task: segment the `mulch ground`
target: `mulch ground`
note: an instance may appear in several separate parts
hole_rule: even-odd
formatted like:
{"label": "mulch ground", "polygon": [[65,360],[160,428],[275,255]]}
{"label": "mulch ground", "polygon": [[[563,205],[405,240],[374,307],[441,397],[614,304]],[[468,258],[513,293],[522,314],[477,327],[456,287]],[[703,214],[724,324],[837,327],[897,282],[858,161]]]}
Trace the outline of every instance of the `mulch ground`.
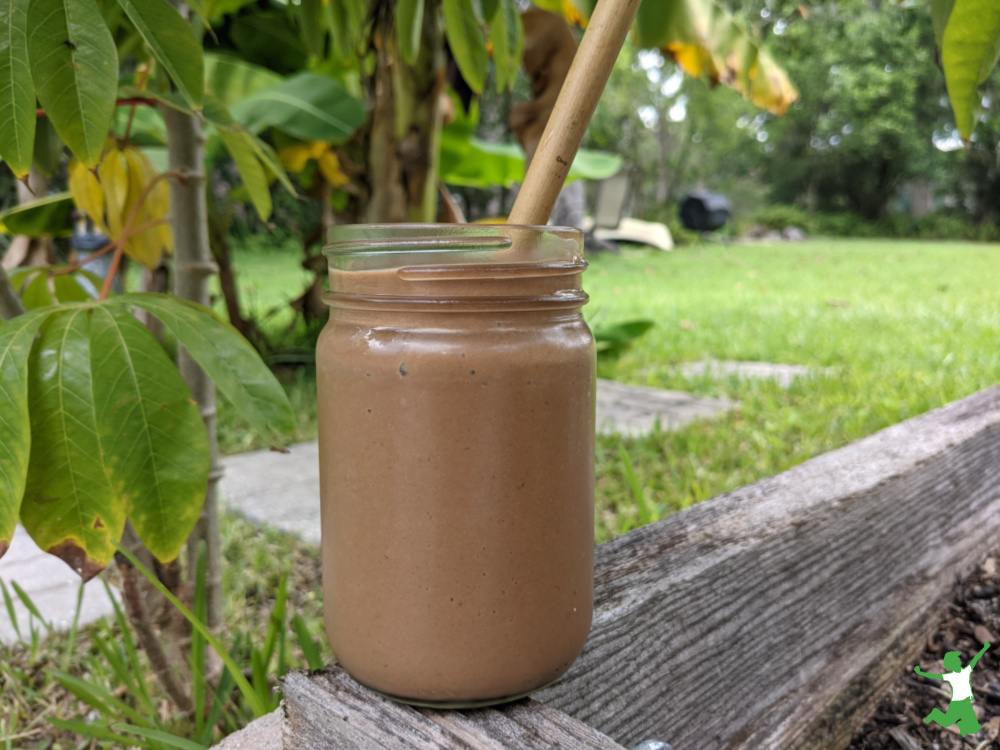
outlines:
{"label": "mulch ground", "polygon": [[922,670],[934,674],[944,673],[942,659],[945,653],[956,650],[961,652],[964,667],[986,642],[992,644],[972,672],[973,702],[982,730],[963,738],[954,726],[946,729],[934,724],[924,724],[924,718],[935,708],[946,711],[951,690],[944,681],[927,679],[910,672],[901,676],[880,703],[874,715],[853,738],[849,747],[856,750],[1000,750],[1000,639],[1000,554],[989,559],[960,585],[944,619],[935,633],[928,641],[917,662]]}

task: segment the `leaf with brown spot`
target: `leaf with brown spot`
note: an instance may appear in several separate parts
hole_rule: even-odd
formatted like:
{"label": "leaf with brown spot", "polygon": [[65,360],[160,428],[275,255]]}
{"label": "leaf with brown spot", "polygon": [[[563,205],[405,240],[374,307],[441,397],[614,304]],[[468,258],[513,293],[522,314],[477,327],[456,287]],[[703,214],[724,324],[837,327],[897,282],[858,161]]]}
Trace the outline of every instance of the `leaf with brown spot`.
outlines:
{"label": "leaf with brown spot", "polygon": [[0,327],[0,558],[5,553],[13,536],[18,519],[27,476],[31,438],[28,404],[28,359],[37,330],[50,313],[45,311],[24,314]]}
{"label": "leaf with brown spot", "polygon": [[87,582],[103,570],[107,563],[102,564],[88,557],[87,553],[72,540],[68,540],[47,549],[48,553],[61,559],[80,575],[83,582]]}
{"label": "leaf with brown spot", "polygon": [[[31,449],[26,487],[20,516],[25,528],[42,549],[53,550],[82,575],[92,575],[109,563],[114,553],[113,542],[121,538],[125,521],[125,506],[121,483],[116,480],[95,407],[90,330],[92,316],[88,307],[71,307],[48,315],[29,359],[28,395],[31,429]],[[94,520],[100,516],[104,528],[94,529]]]}

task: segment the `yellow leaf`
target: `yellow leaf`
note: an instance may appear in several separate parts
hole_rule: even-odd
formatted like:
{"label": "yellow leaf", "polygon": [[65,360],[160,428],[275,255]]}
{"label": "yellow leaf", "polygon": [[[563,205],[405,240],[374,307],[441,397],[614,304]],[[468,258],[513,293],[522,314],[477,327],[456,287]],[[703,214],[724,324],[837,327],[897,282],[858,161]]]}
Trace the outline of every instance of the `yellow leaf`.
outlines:
{"label": "yellow leaf", "polygon": [[111,235],[104,219],[105,208],[103,188],[93,173],[84,164],[74,157],[71,161],[69,167],[69,188],[78,207],[85,212],[99,229],[106,235]]}
{"label": "yellow leaf", "polygon": [[318,162],[319,169],[326,181],[336,188],[342,187],[349,183],[349,179],[341,170],[338,158],[331,148],[329,149],[319,157]]}
{"label": "yellow leaf", "polygon": [[[130,237],[125,247],[125,253],[152,270],[158,265],[163,253],[171,251],[171,234],[165,225],[151,227]],[[129,191],[126,206],[126,217],[132,212],[143,193],[157,174],[148,158],[138,148],[128,147],[122,152],[127,166]],[[155,185],[138,210],[132,229],[138,229],[150,222],[167,218],[169,211],[169,186],[162,180]]]}
{"label": "yellow leaf", "polygon": [[586,29],[589,20],[574,4],[571,0],[563,0],[561,8],[561,14],[569,24],[578,26],[581,28]]}
{"label": "yellow leaf", "polygon": [[761,48],[758,53],[757,60],[750,72],[750,97],[754,104],[768,110],[777,115],[783,115],[790,104],[799,99],[799,93],[784,70],[776,64],[772,58]]}
{"label": "yellow leaf", "polygon": [[711,62],[703,47],[699,44],[672,43],[663,50],[686,74],[696,78],[700,77],[711,67]]}
{"label": "yellow leaf", "polygon": [[278,154],[281,165],[288,171],[295,173],[302,172],[309,160],[314,159],[318,160],[329,147],[327,143],[320,141],[313,141],[294,144],[281,149]]}
{"label": "yellow leaf", "polygon": [[118,148],[114,148],[105,154],[98,168],[98,173],[104,197],[106,219],[109,235],[113,239],[119,239],[126,217],[126,207],[129,190],[129,184],[127,167],[123,153]]}

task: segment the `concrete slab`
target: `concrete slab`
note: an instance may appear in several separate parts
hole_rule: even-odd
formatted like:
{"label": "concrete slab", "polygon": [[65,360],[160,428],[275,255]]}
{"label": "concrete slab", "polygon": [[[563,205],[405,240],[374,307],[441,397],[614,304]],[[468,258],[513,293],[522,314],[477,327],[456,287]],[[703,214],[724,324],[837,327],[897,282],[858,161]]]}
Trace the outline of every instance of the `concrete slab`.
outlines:
{"label": "concrete slab", "polygon": [[[252,519],[298,535],[307,542],[320,543],[318,456],[318,446],[315,441],[291,446],[289,454],[261,451],[223,458],[225,473],[219,485],[223,503]],[[716,417],[734,405],[728,400],[696,397],[689,393],[626,385],[599,379],[597,391],[597,428],[600,433],[639,436],[650,433],[658,422],[662,430],[678,429],[696,419]]]}
{"label": "concrete slab", "polygon": [[[31,621],[42,635],[48,632],[43,623],[39,623],[15,594],[11,586],[14,581],[23,589],[49,624],[57,631],[66,631],[72,626],[81,579],[65,563],[38,548],[24,529],[18,525],[9,550],[0,561],[0,578],[5,584],[13,600],[15,616],[23,639],[30,640]],[[113,606],[100,579],[94,579],[85,585],[79,620],[81,626],[113,613]],[[11,646],[19,640],[6,608],[0,605],[0,641]]]}
{"label": "concrete slab", "polygon": [[253,520],[265,523],[284,531],[296,534],[305,541],[316,543],[320,542],[318,454],[318,442],[311,442],[291,445],[287,454],[270,451],[258,451],[226,457],[222,461],[225,471],[220,483],[220,495],[223,502],[233,509]]}
{"label": "concrete slab", "polygon": [[720,379],[731,376],[749,379],[770,379],[776,381],[781,387],[788,388],[796,378],[814,376],[830,372],[829,368],[814,369],[803,365],[747,361],[716,360],[712,359],[686,363],[679,365],[680,372],[688,377],[708,376],[714,379]]}
{"label": "concrete slab", "polygon": [[597,432],[604,434],[618,434],[631,437],[639,437],[651,433],[657,423],[664,431],[678,429],[697,419],[710,419],[720,415],[734,406],[733,402],[719,398],[698,397],[686,392],[664,390],[655,388],[620,384],[613,381],[599,380],[597,392]]}
{"label": "concrete slab", "polygon": [[280,708],[275,711],[258,718],[242,729],[226,737],[217,745],[213,746],[213,750],[283,750],[282,731],[282,722],[283,712]]}

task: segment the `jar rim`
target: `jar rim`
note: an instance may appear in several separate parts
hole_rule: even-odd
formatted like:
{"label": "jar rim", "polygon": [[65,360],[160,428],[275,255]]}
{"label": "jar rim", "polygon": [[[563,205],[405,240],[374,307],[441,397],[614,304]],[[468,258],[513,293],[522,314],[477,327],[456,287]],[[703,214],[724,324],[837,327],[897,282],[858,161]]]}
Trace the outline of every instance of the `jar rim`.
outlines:
{"label": "jar rim", "polygon": [[322,250],[330,263],[340,267],[350,259],[364,263],[366,258],[375,261],[375,256],[383,256],[377,263],[382,266],[393,255],[409,264],[440,263],[443,254],[448,258],[465,253],[465,261],[474,263],[497,262],[495,253],[511,249],[517,243],[521,249],[519,259],[511,258],[510,262],[524,262],[530,258],[533,262],[582,258],[582,231],[572,227],[491,224],[402,223],[398,224],[349,224],[332,226],[328,233],[328,243]]}

